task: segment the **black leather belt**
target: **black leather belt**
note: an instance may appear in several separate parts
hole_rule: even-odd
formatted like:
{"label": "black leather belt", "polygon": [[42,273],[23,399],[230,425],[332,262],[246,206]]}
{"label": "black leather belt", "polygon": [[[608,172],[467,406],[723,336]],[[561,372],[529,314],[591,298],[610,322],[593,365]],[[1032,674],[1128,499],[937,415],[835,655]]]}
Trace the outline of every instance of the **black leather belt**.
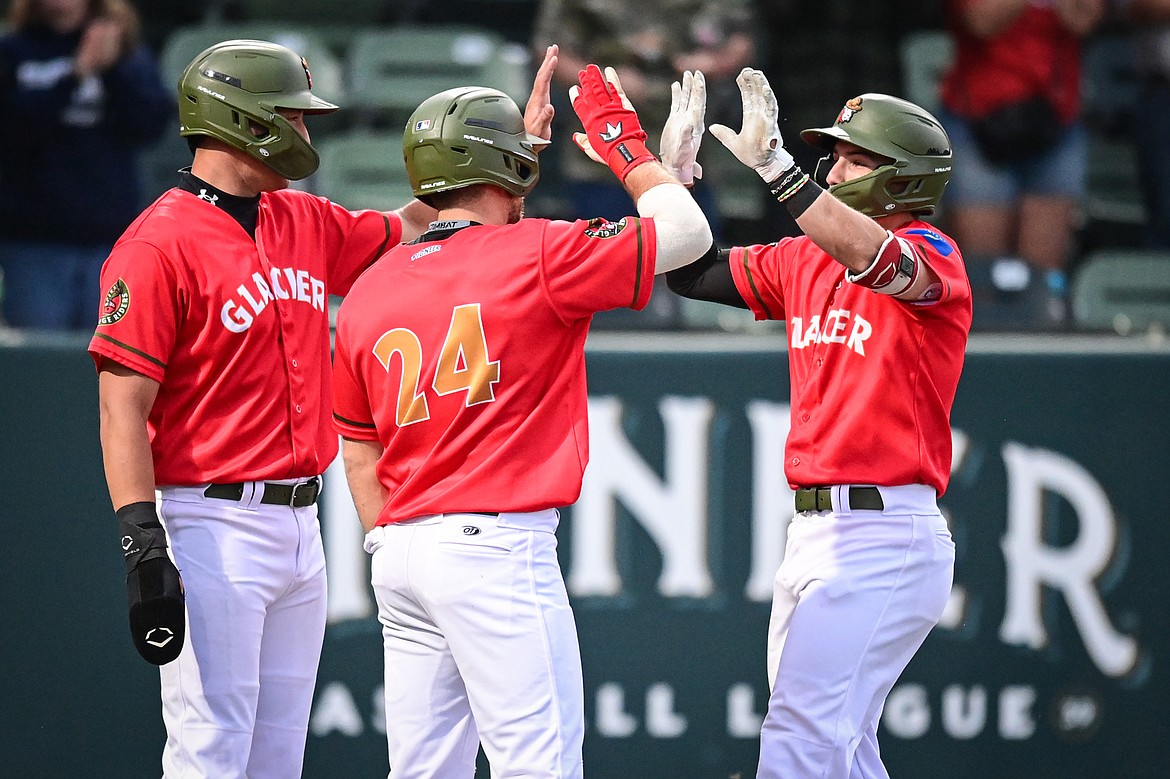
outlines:
{"label": "black leather belt", "polygon": [[[260,500],[262,504],[281,505],[300,508],[312,505],[318,500],[321,489],[321,478],[316,477],[294,485],[264,482],[264,492]],[[210,484],[204,492],[205,497],[237,501],[243,498],[245,483]]]}
{"label": "black leather belt", "polygon": [[[798,488],[795,493],[795,507],[797,512],[812,511],[823,511],[832,510],[832,487],[809,487],[807,488]],[[884,505],[880,492],[877,488],[872,486],[858,487],[849,487],[848,494],[848,501],[850,510],[884,510]]]}

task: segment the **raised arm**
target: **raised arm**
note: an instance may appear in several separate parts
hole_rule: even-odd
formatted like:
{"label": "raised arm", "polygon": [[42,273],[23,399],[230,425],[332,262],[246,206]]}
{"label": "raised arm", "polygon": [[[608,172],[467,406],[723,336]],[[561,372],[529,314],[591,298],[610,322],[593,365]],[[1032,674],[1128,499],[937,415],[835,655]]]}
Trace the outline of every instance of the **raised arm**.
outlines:
{"label": "raised arm", "polygon": [[711,245],[712,235],[707,219],[684,186],[645,146],[646,135],[632,106],[626,98],[616,72],[608,67],[604,75],[596,65],[590,65],[579,73],[579,83],[570,89],[570,100],[584,127],[588,142],[580,145],[612,170],[636,204],[640,216],[654,219],[657,233],[656,273],[663,273],[690,263],[702,256]]}

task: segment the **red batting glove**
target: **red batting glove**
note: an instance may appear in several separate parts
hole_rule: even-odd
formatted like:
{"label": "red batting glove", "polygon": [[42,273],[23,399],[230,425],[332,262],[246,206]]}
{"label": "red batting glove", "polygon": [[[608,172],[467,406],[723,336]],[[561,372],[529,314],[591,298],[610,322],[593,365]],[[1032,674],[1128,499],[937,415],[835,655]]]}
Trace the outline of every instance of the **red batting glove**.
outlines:
{"label": "red batting glove", "polygon": [[635,111],[622,102],[622,96],[614,85],[605,78],[597,65],[591,64],[579,73],[579,87],[572,99],[572,105],[583,125],[592,147],[622,182],[636,166],[657,159],[645,146],[647,135],[641,126]]}

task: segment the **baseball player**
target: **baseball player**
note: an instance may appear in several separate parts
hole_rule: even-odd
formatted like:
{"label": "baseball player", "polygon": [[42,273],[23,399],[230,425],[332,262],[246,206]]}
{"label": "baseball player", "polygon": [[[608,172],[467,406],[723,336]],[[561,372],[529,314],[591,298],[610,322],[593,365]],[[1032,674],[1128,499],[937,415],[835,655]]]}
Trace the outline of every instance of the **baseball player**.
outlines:
{"label": "baseball player", "polygon": [[240,39],[212,46],[189,63],[178,84],[181,131],[193,148],[193,166],[124,232],[104,265],[100,321],[88,348],[99,371],[101,435],[107,482],[123,538],[132,638],[144,659],[161,666],[163,716],[167,732],[162,766],[165,777],[238,777],[282,779],[299,776],[326,615],[326,574],[316,506],[321,473],[337,455],[338,443],[330,418],[328,294],[342,294],[387,247],[419,234],[435,212],[416,200],[396,212],[350,212],[322,198],[286,188],[315,171],[318,161],[304,118],[338,108],[314,96],[306,60],[281,45]]}
{"label": "baseball player", "polygon": [[[394,779],[471,779],[481,741],[495,778],[558,779],[582,776],[583,686],[575,625],[556,555],[557,509],[577,500],[588,455],[585,341],[593,313],[622,306],[640,310],[649,302],[654,274],[692,262],[711,244],[710,227],[685,188],[647,151],[637,115],[622,99],[612,70],[589,65],[569,95],[591,141],[636,203],[639,217],[571,222],[522,218],[524,198],[539,181],[542,138],[528,134],[516,105],[499,91],[475,87],[451,89],[424,100],[409,120],[404,141],[405,162],[415,194],[439,208],[438,218],[418,240],[392,249],[355,284],[339,313],[334,369],[335,413],[349,483],[372,557],[372,580],[384,636],[386,729]],[[692,76],[687,100],[701,98]],[[680,109],[671,121],[683,126],[688,115]]]}
{"label": "baseball player", "polygon": [[[952,581],[955,546],[935,500],[947,487],[951,461],[950,412],[962,366],[972,312],[970,290],[961,255],[953,241],[919,218],[936,207],[952,170],[948,136],[933,116],[910,102],[877,93],[849,99],[831,127],[804,131],[801,138],[826,152],[828,194],[795,164],[778,130],[778,105],[762,72],[746,68],[738,77],[744,113],[741,133],[716,124],[710,130],[744,164],[756,170],[806,234],[767,245],[711,250],[696,263],[668,274],[669,286],[682,295],[750,309],[757,319],[784,319],[789,337],[791,430],[786,443],[785,474],[795,493],[796,515],[789,528],[784,560],[776,576],[768,646],[771,699],[762,729],[759,779],[852,779],[886,777],[875,737],[885,696],[943,612]],[[693,159],[693,150],[663,145],[663,160]]]}

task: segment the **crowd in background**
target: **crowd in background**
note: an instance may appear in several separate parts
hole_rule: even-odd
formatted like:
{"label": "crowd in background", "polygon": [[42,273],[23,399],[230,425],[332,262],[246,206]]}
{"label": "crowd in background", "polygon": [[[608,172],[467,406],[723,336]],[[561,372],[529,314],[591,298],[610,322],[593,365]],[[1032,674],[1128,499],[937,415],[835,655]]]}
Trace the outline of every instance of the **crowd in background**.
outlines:
{"label": "crowd in background", "polygon": [[[946,46],[947,64],[937,75],[937,105],[929,105],[949,131],[956,152],[955,172],[935,222],[955,236],[967,260],[976,298],[975,330],[1058,331],[1077,327],[1069,305],[1071,283],[1085,257],[1102,248],[1170,250],[1170,156],[1158,153],[1170,139],[1170,0],[950,0],[940,3],[767,0],[656,0],[633,12],[618,0],[353,0],[340,10],[325,2],[280,3],[267,0],[12,0],[0,48],[0,258],[6,326],[89,331],[98,309],[96,273],[118,233],[184,163],[168,74],[161,64],[177,30],[197,25],[249,24],[326,29],[459,25],[489,31],[522,52],[540,51],[551,41],[562,46],[554,146],[544,162],[545,187],[529,204],[529,214],[559,218],[626,213],[625,196],[571,144],[574,118],[563,93],[582,62],[612,61],[652,134],[662,125],[672,80],[684,69],[703,69],[710,89],[709,121],[739,126],[735,74],[747,64],[767,72],[781,101],[782,129],[799,164],[812,171],[818,154],[798,141],[800,129],[823,124],[857,91],[907,95],[911,64],[898,55],[914,39],[930,38]],[[716,144],[707,142],[699,159],[717,174],[694,190],[722,241],[743,245],[798,233],[787,212],[738,175],[744,171]],[[739,328],[744,320],[715,319],[664,293],[643,313],[622,312],[598,323],[612,328]],[[337,123],[314,131],[315,142],[346,126],[345,97]],[[345,32],[330,37],[338,63],[345,63]],[[1128,208],[1093,208],[1090,204],[1113,197]],[[151,175],[161,160],[164,177]]]}

